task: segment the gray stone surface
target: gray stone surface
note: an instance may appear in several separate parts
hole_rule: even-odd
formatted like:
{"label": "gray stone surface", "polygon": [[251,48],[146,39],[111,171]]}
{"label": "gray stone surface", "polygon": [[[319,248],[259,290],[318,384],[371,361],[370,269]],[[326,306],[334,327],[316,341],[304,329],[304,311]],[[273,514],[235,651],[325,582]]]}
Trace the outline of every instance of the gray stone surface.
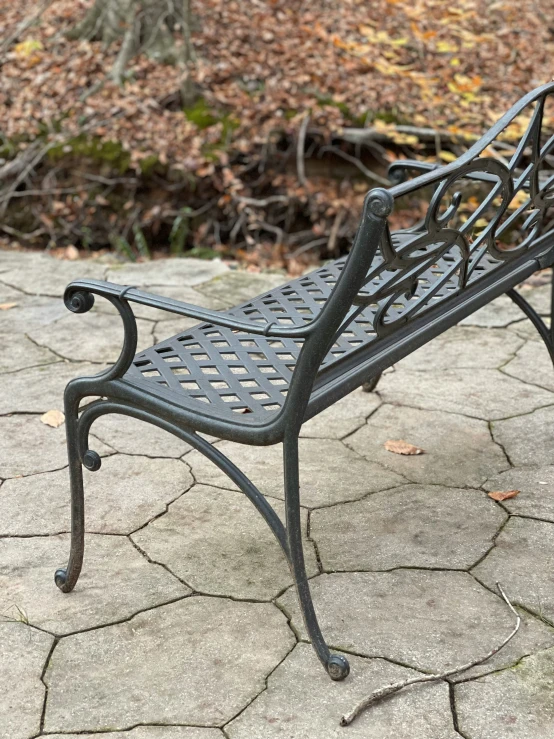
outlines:
{"label": "gray stone surface", "polygon": [[[376,464],[369,463],[347,448],[339,441],[312,439],[302,439],[299,444],[300,466],[301,504],[308,507],[316,507],[360,498],[369,493],[399,485],[404,479]],[[229,442],[221,442],[217,447],[227,456],[254,482],[265,495],[282,499],[283,495],[282,448],[280,444],[265,448],[249,447]],[[232,482],[214,465],[196,451],[192,451],[184,457],[191,466],[193,474],[198,482],[219,487],[234,488]]]}
{"label": "gray stone surface", "polygon": [[478,369],[499,367],[513,357],[515,353],[522,345],[523,341],[514,333],[499,329],[483,329],[461,325],[452,328],[397,363],[397,368],[404,370],[430,371],[473,368]]}
{"label": "gray stone surface", "polygon": [[[538,341],[542,341],[538,332],[530,320],[525,318],[512,324],[508,327],[508,331],[512,332],[526,340]],[[550,318],[543,315],[543,320],[547,326],[550,326]]]}
{"label": "gray stone surface", "polygon": [[491,547],[493,538],[508,516],[480,490],[408,485],[396,489],[374,494],[363,500],[312,512],[310,530],[311,538],[316,542],[324,569],[328,571],[361,570],[385,570],[398,567],[427,567],[453,569],[467,569],[477,562]]}
{"label": "gray stone surface", "polygon": [[90,259],[72,261],[56,259],[46,254],[36,254],[29,259],[19,262],[15,262],[10,269],[1,275],[2,281],[28,293],[59,298],[63,297],[66,286],[70,281],[80,278],[104,279],[107,271],[107,265],[98,261]]}
{"label": "gray stone surface", "polygon": [[108,270],[106,279],[115,283],[140,287],[149,286],[149,289],[159,286],[195,286],[208,281],[228,271],[228,267],[219,260],[205,260],[189,258],[156,260],[146,263],[112,265]]}
{"label": "gray stone surface", "polygon": [[[513,626],[513,618],[502,599],[484,588],[468,573],[418,570],[409,569],[382,573],[341,573],[320,575],[311,580],[312,593],[322,629],[329,643],[336,647],[366,656],[386,658],[424,671],[438,672],[482,656],[509,634]],[[293,593],[291,589],[278,600],[292,616],[293,624],[305,639],[304,628],[299,619],[299,610]]]}
{"label": "gray stone surface", "polygon": [[365,392],[360,388],[346,396],[329,408],[303,424],[301,431],[301,437],[312,438],[340,439],[364,425],[366,419],[378,408],[381,403],[379,396],[373,392],[369,393]]}
{"label": "gray stone surface", "polygon": [[518,466],[554,464],[554,407],[540,409],[528,414],[506,419],[492,424],[492,433],[495,440],[503,446],[512,464]]}
{"label": "gray stone surface", "polygon": [[[193,480],[188,468],[182,461],[166,459],[151,459],[121,455],[115,455],[104,460],[101,470],[94,473],[84,472],[85,494],[87,503],[86,528],[88,532],[99,533],[128,534],[166,510],[166,506],[192,486]],[[67,469],[6,481],[0,496],[0,535],[19,536],[53,534],[70,531],[70,498],[69,477]]]}
{"label": "gray stone surface", "polygon": [[241,270],[224,272],[211,281],[201,286],[199,290],[206,296],[219,301],[227,307],[231,307],[249,301],[253,297],[267,292],[288,281],[284,272],[251,273]]}
{"label": "gray stone surface", "polygon": [[[13,415],[0,417],[0,478],[9,478],[24,475],[31,475],[47,471],[60,469],[67,465],[67,453],[65,433],[65,424],[55,429],[40,422],[40,416],[28,415]],[[95,445],[95,450],[102,456],[113,453],[108,447],[99,442]]]}
{"label": "gray stone surface", "polygon": [[[123,325],[120,316],[104,314],[94,310],[85,314],[77,315],[66,311],[67,315],[50,325],[47,330],[32,331],[28,334],[36,343],[49,349],[61,357],[73,361],[107,363],[114,363],[120,354],[123,344]],[[137,318],[138,337],[137,350],[148,348],[153,344],[153,322]]]}
{"label": "gray stone surface", "polygon": [[513,302],[509,297],[503,295],[472,314],[459,323],[463,326],[472,326],[486,328],[505,327],[514,321],[521,319],[522,312]]}
{"label": "gray stone surface", "polygon": [[192,449],[189,445],[166,431],[145,422],[119,414],[111,414],[100,417],[91,428],[92,435],[120,453],[134,455],[143,455],[149,457],[163,457],[178,458]]}
{"label": "gray stone surface", "polygon": [[45,687],[41,680],[42,671],[54,640],[51,636],[31,628],[21,623],[4,621],[0,618],[0,736],[6,739],[30,739],[39,733],[42,710],[45,694]]}
{"label": "gray stone surface", "polygon": [[[17,302],[16,306],[8,311],[0,311],[0,334],[28,334],[33,331],[38,335],[47,335],[49,326],[55,321],[67,316],[68,312],[61,299],[44,297],[28,296],[14,290],[9,296],[4,293],[3,302]],[[0,286],[3,293],[2,282]]]}
{"label": "gray stone surface", "polygon": [[468,739],[550,739],[554,734],[554,648],[523,659],[518,665],[511,668],[456,687],[455,700],[460,729]]}
{"label": "gray stone surface", "polygon": [[45,677],[50,692],[44,721],[46,732],[63,731],[120,730],[141,723],[220,725],[232,718],[263,689],[266,676],[278,665],[294,644],[294,638],[282,613],[272,604],[241,603],[219,598],[193,597],[174,604],[143,613],[126,623],[66,638],[57,646]]}
{"label": "gray stone surface", "polygon": [[160,566],[148,562],[125,537],[90,535],[86,536],[85,557],[83,571],[75,590],[69,594],[61,593],[54,583],[54,571],[61,566],[65,566],[69,552],[69,536],[63,535],[46,537],[0,539],[0,612],[12,616],[20,609],[31,624],[56,634],[66,634],[126,619],[140,611],[171,601],[188,594],[190,590]]}
{"label": "gray stone surface", "polygon": [[2,352],[0,355],[0,374],[16,372],[24,368],[40,366],[60,361],[58,357],[44,347],[40,347],[23,335],[11,333],[0,334],[0,343],[2,347]]}
{"label": "gray stone surface", "polygon": [[[211,728],[166,726],[142,726],[129,731],[119,732],[108,732],[107,739],[224,739],[225,736],[220,729]],[[99,739],[99,733],[89,734],[65,734],[49,734],[47,739]]]}
{"label": "gray stone surface", "polygon": [[454,729],[452,717],[448,709],[449,702],[448,689],[444,683],[417,687],[403,691],[391,699],[380,702],[364,713],[349,728],[340,728],[339,723],[341,715],[349,711],[370,692],[386,684],[412,676],[414,671],[376,659],[369,660],[351,656],[352,676],[342,683],[333,683],[321,669],[310,646],[299,644],[294,650],[268,679],[268,688],[236,719],[225,728],[230,739],[338,739],[346,736],[361,739],[455,739],[460,736]]}
{"label": "gray stone surface", "polygon": [[15,413],[44,413],[49,410],[54,409],[63,410],[64,394],[65,387],[71,379],[81,376],[89,376],[97,374],[104,369],[104,365],[58,361],[55,365],[47,364],[22,370],[2,376],[2,393],[0,397],[0,414]]}
{"label": "gray stone surface", "polygon": [[484,486],[487,491],[496,491],[521,490],[520,494],[516,497],[503,501],[503,505],[510,513],[537,518],[554,522],[554,465],[529,469],[511,469],[487,481]]}
{"label": "gray stone surface", "polygon": [[[370,461],[376,462],[414,482],[455,486],[480,486],[487,477],[508,468],[508,462],[501,448],[492,440],[488,424],[484,421],[457,414],[388,405],[381,406],[362,428],[346,439],[345,443]],[[388,451],[384,446],[386,440],[400,440],[409,442],[424,450],[425,454],[413,455],[401,455]]]}
{"label": "gray stone surface", "polygon": [[544,344],[537,333],[537,340],[527,341],[514,358],[503,367],[503,371],[507,374],[529,383],[538,385],[550,391],[554,391],[554,368],[548,352]]}
{"label": "gray stone surface", "polygon": [[156,323],[153,330],[154,343],[158,343],[179,334],[184,333],[191,328],[199,323],[197,319],[185,317],[174,317],[170,320],[166,320]]}
{"label": "gray stone surface", "polygon": [[492,589],[496,582],[501,582],[512,601],[554,624],[554,592],[553,583],[554,557],[554,523],[512,517],[496,540],[496,545],[482,562],[474,568],[473,572],[478,579]]}
{"label": "gray stone surface", "polygon": [[[291,574],[282,550],[264,520],[242,493],[197,484],[193,489],[170,506],[168,513],[132,536],[133,540],[154,561],[161,562],[196,590],[206,593],[247,599],[268,600],[292,584]],[[318,570],[313,545],[309,542],[304,542],[308,574],[316,574]],[[276,500],[274,507],[280,518],[284,521],[284,505]],[[308,515],[303,512],[305,529]]]}
{"label": "gray stone surface", "polygon": [[489,420],[499,419],[526,413],[554,402],[554,394],[534,386],[527,385],[494,369],[462,369],[436,372],[397,371],[393,374],[384,376],[379,383],[379,393],[384,401],[399,405],[405,405],[432,410],[441,410]]}

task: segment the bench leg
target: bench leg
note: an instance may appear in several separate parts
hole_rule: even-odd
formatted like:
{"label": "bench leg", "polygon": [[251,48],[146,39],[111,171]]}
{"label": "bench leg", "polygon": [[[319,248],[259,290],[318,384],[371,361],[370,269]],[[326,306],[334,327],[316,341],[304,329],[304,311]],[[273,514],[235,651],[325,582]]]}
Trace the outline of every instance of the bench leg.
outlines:
{"label": "bench leg", "polygon": [[362,384],[362,390],[365,392],[372,392],[376,387],[381,377],[381,373],[380,373],[370,378],[370,379]]}
{"label": "bench leg", "polygon": [[331,653],[322,635],[313,604],[306,572],[303,552],[299,489],[298,444],[297,435],[288,434],[284,440],[284,470],[286,513],[286,527],[289,552],[289,562],[296,586],[299,601],[305,625],[310,639],[318,657],[333,680],[343,680],[349,673],[349,664],[344,656]]}
{"label": "bench leg", "polygon": [[81,571],[84,551],[84,497],[82,465],[79,452],[78,425],[78,412],[80,397],[73,392],[70,384],[66,389],[65,400],[65,416],[71,498],[71,544],[69,561],[66,569],[58,569],[55,574],[55,582],[59,589],[66,593],[71,591],[77,582]]}
{"label": "bench leg", "polygon": [[550,355],[551,359],[554,365],[554,281],[553,279],[551,298],[551,326],[547,327],[543,320],[530,304],[514,289],[510,289],[507,294],[518,307],[524,312],[534,325],[541,337]]}

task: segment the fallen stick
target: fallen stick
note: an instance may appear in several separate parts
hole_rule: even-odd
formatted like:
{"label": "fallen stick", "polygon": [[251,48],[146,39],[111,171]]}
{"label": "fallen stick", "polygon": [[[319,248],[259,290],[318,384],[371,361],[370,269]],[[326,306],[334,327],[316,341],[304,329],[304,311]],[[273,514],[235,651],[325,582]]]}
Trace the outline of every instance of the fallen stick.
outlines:
{"label": "fallen stick", "polygon": [[500,645],[493,649],[480,659],[469,662],[463,665],[438,674],[421,675],[391,684],[378,689],[358,703],[352,711],[342,716],[340,722],[340,726],[348,726],[354,721],[356,717],[374,703],[407,687],[415,684],[440,680],[455,674],[466,671],[472,667],[477,666],[485,662],[499,652],[516,634],[520,627],[521,619],[506,595],[499,583],[495,583],[502,597],[516,618],[515,626],[511,633],[504,639]]}

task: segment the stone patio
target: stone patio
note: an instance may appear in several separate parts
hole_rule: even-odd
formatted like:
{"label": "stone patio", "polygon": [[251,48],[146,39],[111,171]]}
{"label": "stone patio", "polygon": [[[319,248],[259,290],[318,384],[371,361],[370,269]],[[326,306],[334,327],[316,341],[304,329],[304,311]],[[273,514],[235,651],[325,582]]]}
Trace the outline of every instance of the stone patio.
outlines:
{"label": "stone patio", "polygon": [[[307,566],[322,627],[332,647],[349,653],[352,673],[343,683],[331,682],[307,643],[285,559],[259,515],[217,468],[178,440],[134,420],[107,416],[94,425],[95,448],[105,460],[100,472],[86,474],[88,540],[82,576],[74,592],[66,596],[56,589],[52,576],[68,555],[69,505],[64,426],[54,429],[40,422],[43,412],[61,408],[64,385],[74,376],[100,371],[120,351],[121,319],[100,298],[88,316],[69,315],[61,299],[66,282],[75,277],[107,278],[220,310],[283,282],[283,274],[253,274],[232,270],[222,263],[187,259],[128,265],[99,261],[60,262],[44,255],[0,251],[0,304],[16,304],[0,315],[0,738],[109,739],[326,739],[348,736],[381,739],[552,739],[554,726],[554,371],[537,334],[507,298],[499,299],[388,371],[372,395],[357,391],[302,427],[301,478]],[[521,630],[508,646],[487,663],[448,681],[410,688],[368,710],[348,728],[339,728],[339,717],[373,689],[413,673],[439,671],[483,655],[511,631],[513,617],[494,589],[499,580],[523,617]],[[220,446],[264,491],[280,516],[284,510],[279,447],[249,448],[221,441]],[[145,346],[192,323],[139,306],[139,341]],[[401,457],[384,450],[386,440],[401,438],[425,449],[425,455]],[[541,314],[549,311],[549,286],[522,289]],[[496,504],[486,491],[520,489],[519,497]]]}

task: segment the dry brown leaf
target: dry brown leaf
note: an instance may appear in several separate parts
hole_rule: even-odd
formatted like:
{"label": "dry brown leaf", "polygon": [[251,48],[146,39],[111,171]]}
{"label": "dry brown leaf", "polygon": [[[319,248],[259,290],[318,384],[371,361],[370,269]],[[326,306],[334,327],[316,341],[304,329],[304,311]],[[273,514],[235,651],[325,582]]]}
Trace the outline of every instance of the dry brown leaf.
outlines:
{"label": "dry brown leaf", "polygon": [[403,440],[387,440],[384,445],[386,450],[396,454],[412,456],[410,455],[417,455],[424,454],[425,450]]}
{"label": "dry brown leaf", "polygon": [[515,497],[522,491],[518,490],[511,490],[507,491],[493,491],[488,493],[489,497],[496,501],[502,501],[510,499]]}
{"label": "dry brown leaf", "polygon": [[63,424],[65,420],[64,414],[60,411],[55,409],[49,411],[42,415],[40,420],[46,425],[51,426],[49,427],[57,428]]}
{"label": "dry brown leaf", "polygon": [[17,306],[18,304],[14,302],[15,303],[6,303],[0,304],[0,310],[9,310]]}
{"label": "dry brown leaf", "polygon": [[79,256],[79,251],[76,246],[71,244],[66,247],[65,252],[65,257],[69,260],[78,260],[80,255]]}

